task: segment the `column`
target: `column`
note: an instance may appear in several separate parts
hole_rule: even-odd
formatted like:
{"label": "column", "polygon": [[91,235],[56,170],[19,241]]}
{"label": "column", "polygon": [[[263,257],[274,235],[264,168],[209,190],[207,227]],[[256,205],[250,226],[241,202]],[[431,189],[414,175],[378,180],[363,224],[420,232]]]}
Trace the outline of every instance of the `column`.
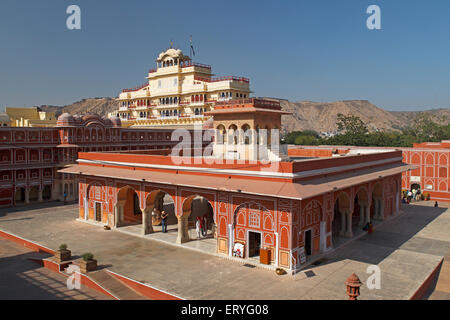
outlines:
{"label": "column", "polygon": [[38,192],[38,201],[41,202],[43,201],[43,190],[40,188]]}
{"label": "column", "polygon": [[382,198],[378,200],[380,201],[379,205],[379,218],[380,220],[384,220],[384,199]]}
{"label": "column", "polygon": [[365,224],[369,222],[370,220],[370,207],[371,206],[367,205],[365,207]]}
{"label": "column", "polygon": [[365,220],[365,206],[367,206],[363,204],[359,204],[359,221],[358,225],[361,226],[362,226],[366,223]]}
{"label": "column", "polygon": [[340,213],[341,225],[341,229],[339,233],[339,236],[343,236],[345,235],[346,227],[346,218],[345,209],[338,209],[339,215]]}
{"label": "column", "polygon": [[144,235],[149,234],[154,232],[152,225],[152,221],[151,214],[149,209],[140,210],[142,211],[142,234]]}
{"label": "column", "polygon": [[29,198],[29,188],[25,188],[25,203],[28,204],[30,203]]}
{"label": "column", "polygon": [[181,244],[189,241],[190,240],[188,232],[188,220],[187,216],[183,216],[181,217],[177,217],[178,221],[178,233],[176,241],[177,244]]}
{"label": "column", "polygon": [[345,236],[346,237],[350,238],[353,237],[352,226],[352,213],[347,209],[345,213],[345,214],[347,221],[347,226]]}
{"label": "column", "polygon": [[378,199],[376,198],[374,198],[374,219],[378,219],[378,214],[379,216],[378,210],[379,212],[379,206]]}
{"label": "column", "polygon": [[114,208],[115,228],[123,226],[122,225],[123,217],[123,206],[118,204],[114,207]]}
{"label": "column", "polygon": [[232,257],[233,255],[234,239],[234,235],[233,224],[228,224],[228,234],[229,246],[228,250],[229,252],[229,256]]}

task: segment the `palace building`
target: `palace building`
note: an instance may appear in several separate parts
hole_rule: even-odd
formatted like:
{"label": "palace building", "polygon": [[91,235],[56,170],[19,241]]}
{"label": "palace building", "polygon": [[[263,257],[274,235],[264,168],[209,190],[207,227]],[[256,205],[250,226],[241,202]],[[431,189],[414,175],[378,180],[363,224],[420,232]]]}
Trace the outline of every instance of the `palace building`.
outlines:
{"label": "palace building", "polygon": [[66,113],[58,118],[56,126],[47,128],[37,127],[0,127],[0,206],[10,206],[51,200],[70,201],[77,199],[78,195],[78,181],[76,176],[58,173],[58,170],[69,164],[74,164],[78,156],[78,152],[101,151],[120,151],[146,149],[170,149],[179,141],[171,141],[172,129],[128,129],[122,128],[120,119],[115,117],[110,119],[101,117],[97,115],[73,116]]}
{"label": "palace building", "polygon": [[4,113],[0,114],[0,126],[23,127],[52,127],[56,125],[57,120],[54,112],[46,112],[42,111],[39,107],[26,108],[14,107],[6,107]]}
{"label": "palace building", "polygon": [[179,49],[170,48],[160,54],[156,60],[156,69],[149,70],[146,82],[141,86],[130,89],[124,89],[119,96],[120,105],[119,109],[109,114],[109,116],[118,116],[122,121],[122,125],[126,127],[150,127],[173,128],[192,128],[197,124],[203,124],[208,118],[205,113],[214,109],[216,102],[234,99],[248,98],[251,92],[249,86],[249,78],[229,76],[223,77],[214,77],[211,66],[194,62]]}
{"label": "palace building", "polygon": [[429,192],[431,200],[446,201],[450,201],[450,175],[449,171],[450,163],[450,140],[445,140],[440,142],[415,143],[412,148],[402,147],[389,148],[383,147],[362,147],[340,146],[289,146],[288,154],[292,157],[328,157],[365,152],[373,152],[391,150],[399,150],[402,152],[403,162],[407,164],[416,165],[415,169],[410,171],[404,172],[402,178],[402,190],[420,189],[424,192]]}
{"label": "palace building", "polygon": [[[221,157],[222,151],[212,157],[197,157],[185,152],[177,156],[170,156],[170,150],[141,150],[137,151],[124,151],[79,153],[78,164],[64,168],[59,172],[76,176],[79,182],[79,220],[100,226],[107,225],[115,229],[133,230],[142,236],[160,232],[158,217],[162,210],[169,212],[170,229],[176,232],[176,242],[180,244],[198,240],[192,235],[197,217],[207,217],[207,241],[214,245],[216,252],[235,259],[258,260],[263,249],[271,266],[295,270],[308,260],[330,250],[343,239],[353,237],[367,223],[391,218],[399,213],[402,173],[413,167],[402,163],[402,151],[384,151],[349,154],[339,157],[324,157],[285,158],[275,161],[249,160],[248,153],[238,151],[239,157]],[[277,105],[267,100],[256,99],[249,101],[229,101],[223,109],[248,109],[248,113],[237,114],[237,118],[248,117],[241,121],[222,116],[221,107],[214,110],[214,128],[218,127],[215,144],[230,144],[235,152],[241,144],[251,151],[260,141],[261,131],[272,124],[269,120],[273,111],[279,110]],[[246,130],[235,130],[247,125],[252,128],[253,136],[244,135]],[[225,141],[219,136],[229,130]],[[279,125],[276,116],[272,129]],[[160,236],[169,237],[175,234],[170,232]],[[282,115],[278,112],[273,112],[277,117]],[[215,145],[214,150],[221,149]]]}

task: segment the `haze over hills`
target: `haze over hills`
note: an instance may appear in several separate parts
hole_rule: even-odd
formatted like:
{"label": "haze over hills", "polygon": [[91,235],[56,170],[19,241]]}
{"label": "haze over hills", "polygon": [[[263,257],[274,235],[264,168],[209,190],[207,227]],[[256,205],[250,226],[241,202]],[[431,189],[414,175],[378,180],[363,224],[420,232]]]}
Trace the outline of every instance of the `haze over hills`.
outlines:
{"label": "haze over hills", "polygon": [[[398,130],[406,126],[410,125],[419,114],[424,113],[430,114],[435,122],[442,124],[448,124],[450,117],[450,108],[429,110],[421,112],[405,111],[398,112],[385,110],[380,108],[366,100],[351,100],[331,102],[317,102],[307,101],[291,102],[287,100],[272,98],[266,98],[268,99],[280,101],[283,110],[288,111],[294,114],[282,117],[283,129],[290,131],[297,131],[309,129],[319,132],[333,132],[337,130],[336,121],[338,113],[355,115],[361,118],[371,130]],[[104,98],[90,98],[81,100],[70,105],[62,106],[39,106],[44,111],[54,111],[58,115],[67,112],[73,115],[77,114],[96,113],[102,116],[119,108],[119,101],[106,97]]]}

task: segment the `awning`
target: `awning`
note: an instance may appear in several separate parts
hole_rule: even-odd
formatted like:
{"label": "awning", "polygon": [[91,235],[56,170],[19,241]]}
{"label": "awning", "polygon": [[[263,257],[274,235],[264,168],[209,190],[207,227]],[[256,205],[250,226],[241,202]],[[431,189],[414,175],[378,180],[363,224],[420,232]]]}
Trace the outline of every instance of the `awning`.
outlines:
{"label": "awning", "polygon": [[375,168],[368,170],[361,170],[340,175],[336,175],[325,178],[296,182],[270,181],[229,177],[210,176],[181,172],[177,173],[176,171],[170,172],[124,169],[84,165],[77,165],[69,166],[57,172],[66,173],[100,177],[105,177],[135,181],[142,181],[168,185],[175,185],[189,187],[200,188],[243,193],[301,200],[309,198],[329,192],[344,189],[351,186],[365,183],[404,172],[415,168],[415,166],[404,164],[394,164]]}

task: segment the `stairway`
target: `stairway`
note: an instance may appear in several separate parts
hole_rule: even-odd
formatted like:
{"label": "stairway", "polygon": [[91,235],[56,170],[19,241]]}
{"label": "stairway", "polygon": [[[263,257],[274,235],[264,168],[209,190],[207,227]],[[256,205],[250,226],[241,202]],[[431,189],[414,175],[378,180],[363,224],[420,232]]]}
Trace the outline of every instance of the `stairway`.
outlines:
{"label": "stairway", "polygon": [[104,270],[98,270],[100,271],[89,272],[88,275],[91,279],[101,286],[120,300],[147,300],[147,298],[141,295],[119,280]]}

